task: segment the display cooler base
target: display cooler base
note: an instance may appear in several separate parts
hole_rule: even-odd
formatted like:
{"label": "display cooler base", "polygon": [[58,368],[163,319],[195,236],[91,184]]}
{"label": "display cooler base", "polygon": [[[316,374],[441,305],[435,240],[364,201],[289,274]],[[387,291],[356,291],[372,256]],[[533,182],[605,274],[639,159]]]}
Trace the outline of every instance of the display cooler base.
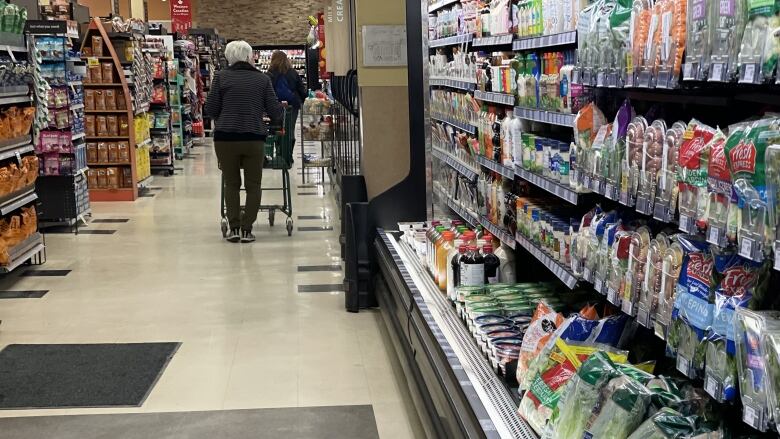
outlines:
{"label": "display cooler base", "polygon": [[414,401],[428,437],[445,438],[511,438],[534,439],[536,435],[517,413],[517,403],[510,390],[492,368],[452,305],[434,284],[410,247],[397,239],[398,234],[379,230],[373,245],[379,269],[375,277],[376,294],[384,320],[403,369]]}

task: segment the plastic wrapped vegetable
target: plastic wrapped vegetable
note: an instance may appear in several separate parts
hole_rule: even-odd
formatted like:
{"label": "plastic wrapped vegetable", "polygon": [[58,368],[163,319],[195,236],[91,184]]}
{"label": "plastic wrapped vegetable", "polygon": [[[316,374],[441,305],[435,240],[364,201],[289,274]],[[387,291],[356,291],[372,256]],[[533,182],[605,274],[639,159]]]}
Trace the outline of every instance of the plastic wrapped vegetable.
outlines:
{"label": "plastic wrapped vegetable", "polygon": [[633,378],[627,375],[622,375],[609,381],[607,385],[603,387],[598,401],[586,428],[585,438],[606,438],[623,439],[628,437],[642,422],[651,399],[651,392],[643,385]]}
{"label": "plastic wrapped vegetable", "polygon": [[776,2],[763,0],[748,0],[748,20],[743,35],[738,59],[741,66],[739,78],[740,83],[760,83],[769,78],[774,74],[780,50],[780,40],[776,34],[780,24],[780,19]]}
{"label": "plastic wrapped vegetable", "polygon": [[660,170],[658,174],[655,204],[664,206],[664,210],[668,212],[669,218],[673,217],[677,207],[677,187],[676,183],[677,175],[679,153],[680,147],[683,141],[683,137],[688,125],[678,120],[667,131],[665,135],[662,161]]}
{"label": "plastic wrapped vegetable", "polygon": [[646,272],[647,257],[651,240],[651,230],[645,226],[642,226],[631,234],[629,250],[628,251],[628,266],[624,277],[621,305],[622,310],[629,315],[636,315],[637,309]]}
{"label": "plastic wrapped vegetable", "polygon": [[639,178],[642,167],[643,147],[645,132],[648,126],[647,120],[641,116],[636,116],[628,126],[626,134],[626,151],[622,167],[621,182],[621,203],[632,205],[631,201],[636,194],[639,183]]}
{"label": "plastic wrapped vegetable", "polygon": [[668,0],[663,3],[661,10],[661,18],[658,47],[657,47],[655,63],[657,78],[657,87],[676,88],[681,68],[683,53],[685,49],[686,40],[687,0]]}
{"label": "plastic wrapped vegetable", "polygon": [[689,123],[688,128],[684,134],[678,160],[679,170],[678,178],[679,194],[680,227],[690,233],[695,232],[695,219],[700,206],[705,206],[708,198],[707,191],[707,177],[709,157],[709,151],[708,147],[715,133],[714,129],[694,119]]}
{"label": "plastic wrapped vegetable", "polygon": [[709,2],[709,13],[712,30],[709,43],[711,54],[709,65],[708,81],[725,82],[731,81],[738,75],[738,66],[737,59],[745,27],[745,22],[747,18],[747,0],[729,0],[721,2]]}
{"label": "plastic wrapped vegetable", "polygon": [[698,218],[697,226],[701,229],[707,229],[708,241],[716,245],[725,245],[726,226],[731,203],[732,187],[730,174],[725,154],[726,135],[718,128],[710,144],[710,159],[708,165],[708,186],[709,198],[705,216]]}
{"label": "plastic wrapped vegetable", "polygon": [[766,431],[770,422],[767,393],[768,384],[767,367],[767,354],[761,341],[762,334],[775,333],[780,333],[780,312],[774,311],[752,311],[745,308],[738,308],[734,322],[740,394],[743,407],[743,419],[747,424],[760,431]]}
{"label": "plastic wrapped vegetable", "polygon": [[553,433],[552,437],[559,439],[581,439],[588,420],[591,415],[591,410],[596,404],[599,398],[599,393],[602,387],[613,378],[618,377],[619,373],[609,356],[604,352],[596,352],[590,356],[577,371],[576,375],[569,381],[558,403],[556,413],[551,420],[549,428]]}
{"label": "plastic wrapped vegetable", "polygon": [[535,311],[531,321],[524,334],[516,372],[516,376],[518,383],[522,383],[526,381],[529,364],[534,358],[538,356],[544,347],[554,335],[556,331],[564,322],[564,317],[550,306],[544,301],[540,301]]}
{"label": "plastic wrapped vegetable", "polygon": [[708,71],[710,56],[710,49],[711,35],[715,24],[711,22],[710,9],[707,4],[706,0],[689,0],[688,5],[688,27],[686,47],[686,62],[683,71],[683,80],[701,80],[705,79]]}
{"label": "plastic wrapped vegetable", "polygon": [[713,307],[710,298],[710,292],[712,285],[712,273],[714,262],[707,243],[695,236],[685,235],[677,238],[685,253],[678,281],[672,317],[672,329],[677,337],[670,336],[667,342],[667,351],[671,354],[677,356],[677,369],[682,373],[690,378],[694,378],[702,372],[704,367],[705,347],[702,341],[712,325],[713,313]]}
{"label": "plastic wrapped vegetable", "polygon": [[[677,282],[680,274],[684,253],[681,245],[675,239],[664,252],[662,260],[661,286],[658,298],[658,304],[657,311],[655,315],[655,331],[656,335],[669,342],[667,334],[671,320],[672,310],[674,306]],[[673,340],[669,343],[676,345],[678,342]]]}
{"label": "plastic wrapped vegetable", "polygon": [[764,351],[767,356],[768,373],[767,386],[767,390],[769,413],[775,423],[776,429],[780,433],[780,342],[780,333],[774,331],[763,334],[761,338]]}
{"label": "plastic wrapped vegetable", "polygon": [[637,319],[638,323],[646,327],[650,327],[651,321],[651,316],[655,315],[657,309],[659,296],[661,288],[662,268],[662,263],[663,255],[669,245],[669,240],[665,233],[660,233],[650,241],[647,253],[647,258],[644,266],[646,271],[642,277],[643,281],[639,288],[640,295],[637,310]]}
{"label": "plastic wrapped vegetable", "polygon": [[696,417],[685,416],[673,409],[664,407],[649,418],[636,429],[628,439],[675,439],[688,437],[696,431]]}

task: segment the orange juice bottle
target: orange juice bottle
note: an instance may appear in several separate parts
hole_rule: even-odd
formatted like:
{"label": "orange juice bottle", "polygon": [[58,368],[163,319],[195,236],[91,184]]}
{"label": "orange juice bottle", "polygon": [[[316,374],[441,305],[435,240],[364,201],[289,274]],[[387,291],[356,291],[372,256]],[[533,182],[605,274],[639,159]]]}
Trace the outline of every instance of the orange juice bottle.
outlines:
{"label": "orange juice bottle", "polygon": [[446,231],[442,233],[443,239],[441,245],[438,247],[436,255],[436,263],[438,272],[437,283],[441,291],[446,291],[447,287],[447,275],[448,259],[447,257],[453,247],[454,233],[450,231]]}

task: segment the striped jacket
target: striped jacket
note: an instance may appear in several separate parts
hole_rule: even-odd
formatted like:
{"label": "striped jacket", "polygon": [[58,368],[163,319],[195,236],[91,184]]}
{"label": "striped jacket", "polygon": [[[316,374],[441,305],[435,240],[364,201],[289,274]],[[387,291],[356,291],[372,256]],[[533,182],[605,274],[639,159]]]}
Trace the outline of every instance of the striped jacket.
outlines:
{"label": "striped jacket", "polygon": [[274,123],[281,121],[283,113],[282,107],[277,98],[271,81],[268,76],[256,69],[251,64],[244,62],[236,62],[228,68],[217,73],[213,80],[204,109],[204,114],[216,121],[214,140],[262,140],[268,133],[268,128],[263,121],[263,116],[268,115]]}

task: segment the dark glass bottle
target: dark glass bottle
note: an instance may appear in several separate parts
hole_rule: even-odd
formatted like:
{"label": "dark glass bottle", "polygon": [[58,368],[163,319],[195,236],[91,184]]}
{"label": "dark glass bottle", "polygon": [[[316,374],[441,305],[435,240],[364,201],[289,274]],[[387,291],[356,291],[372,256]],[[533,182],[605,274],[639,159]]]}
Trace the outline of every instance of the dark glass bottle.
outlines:
{"label": "dark glass bottle", "polygon": [[456,288],[461,285],[460,266],[461,258],[467,253],[468,246],[464,244],[458,248],[458,253],[453,256],[451,263],[454,280],[453,284]]}
{"label": "dark glass bottle", "polygon": [[483,246],[484,262],[484,280],[485,284],[493,284],[499,282],[500,264],[501,264],[500,260],[493,252],[492,244],[487,244]]}
{"label": "dark glass bottle", "polygon": [[460,261],[460,265],[461,269],[460,274],[460,279],[461,285],[468,286],[479,286],[484,285],[484,258],[478,251],[478,246],[468,246],[468,251],[464,254]]}

